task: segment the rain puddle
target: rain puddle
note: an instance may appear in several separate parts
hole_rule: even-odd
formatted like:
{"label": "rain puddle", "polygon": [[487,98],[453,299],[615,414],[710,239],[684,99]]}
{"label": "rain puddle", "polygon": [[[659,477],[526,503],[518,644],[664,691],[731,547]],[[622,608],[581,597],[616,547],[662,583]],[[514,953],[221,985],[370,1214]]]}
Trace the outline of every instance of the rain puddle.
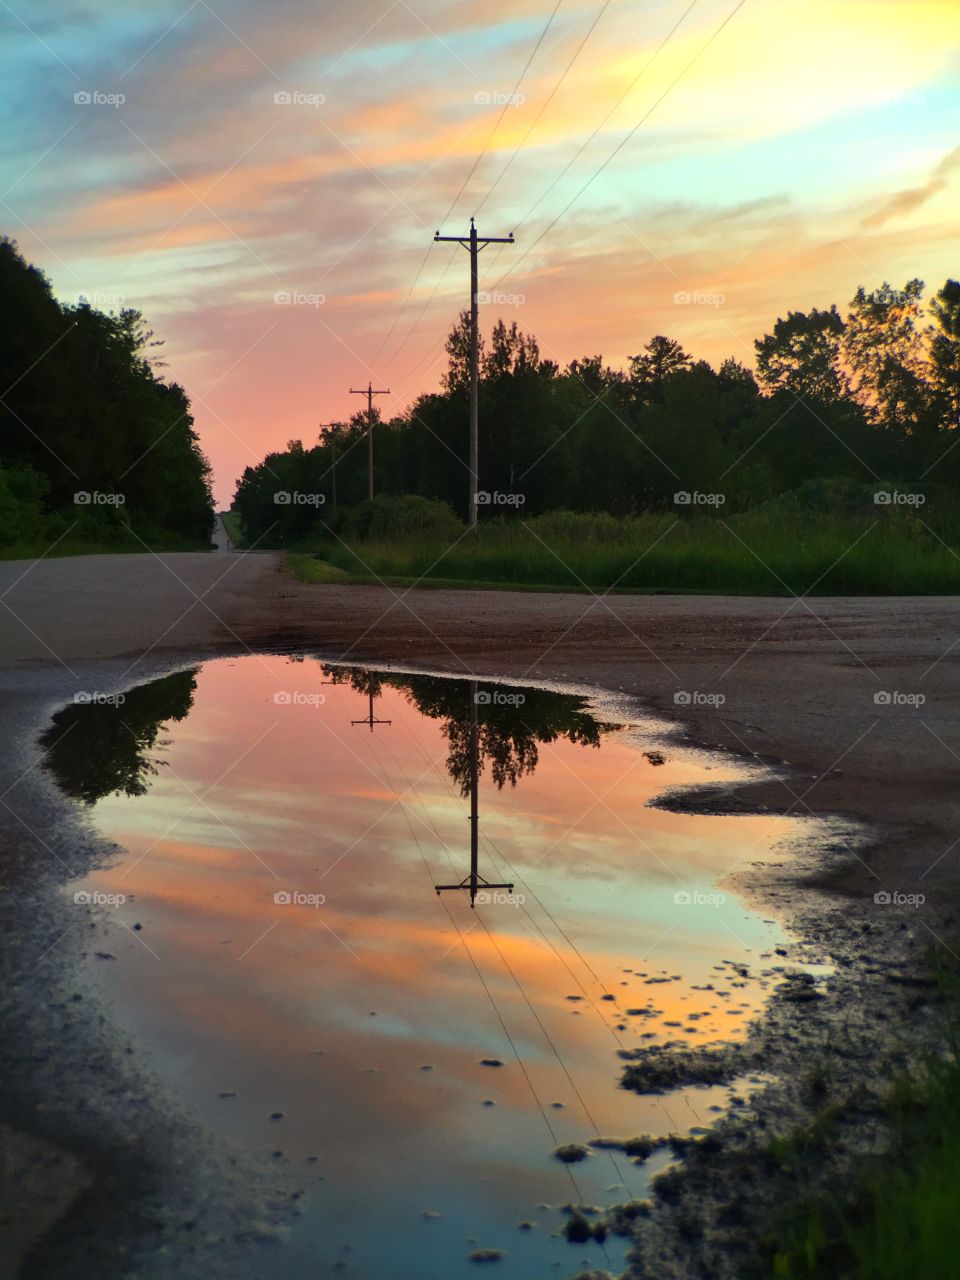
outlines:
{"label": "rain puddle", "polygon": [[[59,713],[48,736],[48,764],[64,791],[91,806],[97,829],[120,846],[112,863],[69,887],[104,906],[104,926],[89,964],[122,1025],[138,1036],[162,1080],[213,1130],[295,1173],[305,1193],[283,1251],[285,1277],[468,1277],[485,1261],[505,1280],[571,1276],[585,1266],[619,1272],[630,1242],[615,1236],[571,1244],[563,1233],[572,1203],[604,1209],[642,1196],[670,1153],[660,1149],[645,1164],[591,1139],[680,1134],[709,1125],[733,1091],[726,1087],[687,1089],[656,1099],[619,1088],[624,1050],[673,1041],[693,1046],[737,1038],[762,1002],[781,933],[716,884],[729,869],[762,859],[797,825],[782,819],[688,815],[647,808],[649,799],[674,786],[742,777],[724,760],[658,745],[653,726],[607,719],[580,696],[540,689],[348,668],[309,659],[254,656],[213,662],[128,691],[123,702],[73,705]],[[554,1152],[569,1143],[589,1147],[589,1156],[566,1164]],[[267,1274],[261,1255],[241,1275]]]}

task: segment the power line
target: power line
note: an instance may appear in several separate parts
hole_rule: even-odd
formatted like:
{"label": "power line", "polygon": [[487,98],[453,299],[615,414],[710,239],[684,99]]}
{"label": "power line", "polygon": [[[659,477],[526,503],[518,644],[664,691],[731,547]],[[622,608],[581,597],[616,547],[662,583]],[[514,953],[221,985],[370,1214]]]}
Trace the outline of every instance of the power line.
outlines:
{"label": "power line", "polygon": [[[516,99],[519,88],[543,43],[562,4],[562,0],[558,0],[549,17],[514,86],[512,94],[506,97],[499,114],[482,148],[441,221],[447,221],[487,153],[507,111]],[[430,249],[429,244],[414,281],[388,334],[377,350],[377,357],[385,349],[396,328],[399,321],[409,302],[425,268]],[[426,309],[425,305],[410,331],[418,326]],[[436,285],[427,305],[437,293]],[[396,351],[390,362],[396,358]]]}
{"label": "power line", "polygon": [[474,214],[479,214],[490,197],[511,166],[517,155],[526,144],[530,136],[559,90],[612,0],[604,0],[594,19],[562,73],[540,108],[537,114],[494,182],[476,209]]}
{"label": "power line", "polygon": [[483,159],[508,110],[516,101],[519,88],[538,52],[562,4],[562,0],[557,1],[546,23],[515,84],[512,94],[507,97],[503,103],[499,114],[482,150],[475,159],[474,163],[442,220],[447,221]]}
{"label": "power line", "polygon": [[[562,209],[539,234],[515,265],[514,272],[520,264],[585,192],[633,137],[670,93],[719,36],[747,0],[738,0],[737,4],[723,20],[697,52],[688,62],[662,93],[601,164]],[[694,0],[667,38],[667,41],[697,2],[698,1]],[[518,225],[522,225],[538,205],[535,205]],[[507,271],[497,282],[494,289],[511,273]],[[658,48],[654,56],[666,45],[666,40]],[[583,147],[574,159],[582,153]],[[604,124],[612,112],[605,118]],[[596,130],[589,141],[596,135]],[[552,190],[555,183],[547,190]],[[646,64],[648,68],[652,59]],[[542,195],[537,204],[544,198]]]}

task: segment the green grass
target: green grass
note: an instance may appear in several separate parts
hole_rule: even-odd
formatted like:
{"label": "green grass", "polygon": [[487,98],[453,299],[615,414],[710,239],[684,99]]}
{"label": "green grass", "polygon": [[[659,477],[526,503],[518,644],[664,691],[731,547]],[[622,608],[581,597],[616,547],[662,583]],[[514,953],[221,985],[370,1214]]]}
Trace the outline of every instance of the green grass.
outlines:
{"label": "green grass", "polygon": [[[942,979],[948,1007],[947,1054],[927,1057],[914,1071],[891,1082],[884,1107],[893,1139],[886,1154],[866,1160],[830,1198],[786,1208],[777,1243],[772,1247],[772,1276],[777,1280],[902,1280],[906,1277],[948,1277],[960,1274],[960,1214],[956,1211],[960,1200],[960,1000],[955,973]],[[809,1130],[773,1142],[774,1155],[784,1168],[816,1156],[816,1143],[810,1139],[819,1122]],[[829,1142],[830,1115],[820,1136]]]}
{"label": "green grass", "polygon": [[220,512],[222,521],[228,537],[234,547],[241,547],[243,542],[243,530],[240,518],[235,512]]}
{"label": "green grass", "polygon": [[[422,578],[422,585],[561,590],[716,593],[758,595],[813,594],[956,594],[960,589],[960,558],[912,514],[882,511],[877,516],[747,513],[726,518],[706,517],[679,520],[668,514],[621,519],[556,513],[525,522],[494,521],[452,543],[449,538],[420,535],[351,543],[328,537],[311,544],[315,559],[348,575],[350,581],[408,584]],[[299,556],[292,568],[308,581],[309,556]]]}

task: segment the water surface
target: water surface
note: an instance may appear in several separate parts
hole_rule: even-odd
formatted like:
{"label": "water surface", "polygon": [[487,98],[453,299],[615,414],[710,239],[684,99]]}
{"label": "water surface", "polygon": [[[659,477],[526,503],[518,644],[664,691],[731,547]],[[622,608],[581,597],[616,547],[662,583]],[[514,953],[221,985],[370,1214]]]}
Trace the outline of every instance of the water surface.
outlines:
{"label": "water surface", "polygon": [[[508,1280],[572,1275],[584,1265],[620,1270],[625,1241],[571,1245],[560,1234],[569,1202],[605,1207],[642,1196],[664,1153],[640,1167],[615,1150],[566,1166],[552,1155],[557,1145],[604,1136],[680,1133],[711,1123],[729,1090],[688,1090],[657,1100],[619,1089],[621,1050],[670,1041],[697,1044],[738,1037],[765,994],[754,976],[770,966],[779,931],[716,885],[729,868],[760,859],[794,827],[780,819],[673,814],[648,807],[650,798],[677,785],[735,777],[729,763],[658,746],[638,729],[591,711],[584,698],[546,690],[351,669],[307,659],[254,656],[213,662],[130,691],[121,705],[74,705],[59,714],[49,736],[48,762],[63,789],[91,807],[97,828],[119,845],[116,859],[69,889],[104,896],[111,961],[90,960],[121,1021],[136,1032],[164,1081],[219,1134],[296,1170],[306,1195],[282,1257],[291,1280],[328,1274],[456,1280],[476,1273],[475,1248],[505,1251],[489,1271]],[[436,883],[458,884],[470,871],[471,753],[478,747],[479,875],[513,890],[436,893]],[[251,1256],[249,1275],[269,1275],[278,1263]]]}

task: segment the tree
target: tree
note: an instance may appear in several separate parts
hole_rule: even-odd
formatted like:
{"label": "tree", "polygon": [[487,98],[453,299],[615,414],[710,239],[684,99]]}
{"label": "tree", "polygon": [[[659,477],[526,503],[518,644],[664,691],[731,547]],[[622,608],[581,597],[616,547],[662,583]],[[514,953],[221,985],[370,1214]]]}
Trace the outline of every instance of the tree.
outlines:
{"label": "tree", "polygon": [[960,428],[960,282],[949,278],[930,302],[930,311],[935,321],[926,331],[934,395],[939,398],[941,408],[940,425],[949,429]]}
{"label": "tree", "polygon": [[664,386],[668,378],[688,368],[692,362],[692,357],[684,351],[680,343],[662,335],[656,335],[646,344],[641,353],[629,357],[630,378],[640,399],[649,402],[662,402]]}
{"label": "tree", "polygon": [[833,402],[848,394],[849,389],[840,365],[840,351],[845,325],[835,305],[828,310],[811,309],[808,313],[788,311],[786,318],[778,318],[771,333],[755,341],[758,374],[762,387],[769,393],[784,391],[825,403]]}
{"label": "tree", "polygon": [[924,283],[913,278],[900,290],[884,282],[879,289],[868,292],[861,286],[852,300],[843,336],[843,355],[853,374],[853,393],[870,418],[891,431],[907,434],[919,425],[929,404],[928,388],[925,378],[923,343],[920,324]]}

